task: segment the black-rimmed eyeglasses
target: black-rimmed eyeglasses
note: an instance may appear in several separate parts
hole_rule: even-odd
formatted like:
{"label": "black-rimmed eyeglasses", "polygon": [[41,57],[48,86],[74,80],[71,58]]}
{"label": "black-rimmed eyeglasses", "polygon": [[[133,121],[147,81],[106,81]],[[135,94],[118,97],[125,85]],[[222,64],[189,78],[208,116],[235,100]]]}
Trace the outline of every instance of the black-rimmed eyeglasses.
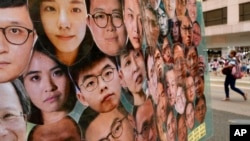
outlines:
{"label": "black-rimmed eyeglasses", "polygon": [[117,28],[121,27],[123,23],[123,19],[122,14],[117,12],[117,13],[108,14],[104,12],[97,12],[97,13],[90,15],[92,14],[87,14],[91,17],[92,17],[96,25],[101,28],[105,28],[108,24],[109,17],[110,17],[112,25],[116,27]]}
{"label": "black-rimmed eyeglasses", "polygon": [[88,76],[85,78],[84,79],[81,85],[79,86],[83,86],[85,89],[86,90],[90,92],[94,90],[98,85],[98,77],[101,76],[102,80],[106,82],[108,82],[112,80],[114,76],[114,69],[116,68],[108,68],[104,69],[101,73],[101,74],[94,76],[95,75],[89,76]]}
{"label": "black-rimmed eyeglasses", "polygon": [[141,135],[144,139],[148,139],[150,130],[153,130],[155,127],[155,121],[153,120],[156,120],[152,117],[151,119],[147,124],[143,125],[143,126],[140,132],[135,129],[134,128],[134,132],[138,135]]}
{"label": "black-rimmed eyeglasses", "polygon": [[104,138],[99,140],[100,141],[110,141],[109,136],[112,136],[113,139],[116,139],[120,137],[123,131],[122,121],[127,118],[125,117],[127,116],[124,117],[121,119],[115,122],[115,124],[113,124],[111,128],[111,132]]}
{"label": "black-rimmed eyeglasses", "polygon": [[0,28],[2,31],[7,41],[12,44],[16,45],[20,45],[24,44],[27,40],[29,36],[29,34],[33,32],[34,31],[25,27],[19,26],[8,26],[4,28]]}

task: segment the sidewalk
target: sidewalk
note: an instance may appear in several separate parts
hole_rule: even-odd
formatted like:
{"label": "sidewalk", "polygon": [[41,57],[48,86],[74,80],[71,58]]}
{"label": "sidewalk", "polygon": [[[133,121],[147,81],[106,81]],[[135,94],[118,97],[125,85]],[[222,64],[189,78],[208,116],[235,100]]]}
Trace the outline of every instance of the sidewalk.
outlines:
{"label": "sidewalk", "polygon": [[[209,74],[210,82],[210,86],[213,87],[211,86],[220,87],[224,87],[224,85],[225,75],[218,75],[216,76],[212,73]],[[246,90],[249,91],[250,91],[250,76],[246,76],[248,77],[244,77],[241,79],[237,79],[236,82],[236,86]]]}
{"label": "sidewalk", "polygon": [[248,100],[246,101],[243,100],[243,97],[230,89],[230,101],[222,101],[223,98],[225,98],[224,86],[224,82],[225,76],[213,76],[212,74],[208,77],[210,77],[210,89],[209,91],[211,99],[211,105],[212,109],[218,110],[220,111],[224,111],[237,114],[248,116],[250,116],[250,77],[245,77],[236,81],[236,86],[244,91],[248,93]]}

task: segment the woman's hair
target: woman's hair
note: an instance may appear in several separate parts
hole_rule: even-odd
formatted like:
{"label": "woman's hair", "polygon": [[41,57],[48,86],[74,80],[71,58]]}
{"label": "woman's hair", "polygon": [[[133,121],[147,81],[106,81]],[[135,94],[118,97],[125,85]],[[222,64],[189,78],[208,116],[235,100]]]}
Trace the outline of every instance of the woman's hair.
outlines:
{"label": "woman's hair", "polygon": [[[56,55],[56,52],[55,47],[49,39],[44,30],[44,28],[42,24],[40,12],[40,8],[41,2],[44,0],[29,0],[29,7],[31,18],[33,22],[34,26],[41,41],[41,45],[50,53],[53,55]],[[94,42],[89,28],[87,26],[85,36],[81,43],[80,42],[78,53],[76,59],[74,63],[75,64],[89,53]]]}
{"label": "woman's hair", "polygon": [[[74,86],[72,82],[69,77],[68,72],[67,66],[66,66],[62,64],[52,55],[46,50],[42,47],[40,39],[38,38],[34,46],[34,49],[33,56],[35,51],[36,51],[43,54],[47,56],[55,62],[62,70],[65,74],[68,79],[70,87],[68,99],[63,106],[66,111],[69,112],[73,109],[77,99],[76,98],[74,90]],[[29,121],[36,124],[43,124],[42,114],[40,109],[33,104],[31,100],[31,115]],[[24,79],[22,75],[20,78],[20,79],[23,83],[24,81]]]}
{"label": "woman's hair", "polygon": [[19,79],[17,79],[11,82],[13,86],[14,87],[20,102],[22,108],[23,114],[25,114],[28,119],[31,113],[30,100],[27,95],[27,93],[22,83]]}

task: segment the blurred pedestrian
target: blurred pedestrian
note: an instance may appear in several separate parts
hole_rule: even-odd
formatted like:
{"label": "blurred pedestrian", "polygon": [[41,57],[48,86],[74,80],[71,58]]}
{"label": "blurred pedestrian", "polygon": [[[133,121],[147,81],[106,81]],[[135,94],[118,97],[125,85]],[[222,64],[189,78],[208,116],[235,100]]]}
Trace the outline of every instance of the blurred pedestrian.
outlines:
{"label": "blurred pedestrian", "polygon": [[[229,101],[230,100],[229,95],[229,87],[228,87],[230,84],[230,88],[241,95],[242,95],[245,101],[247,100],[247,96],[246,93],[245,93],[240,89],[236,87],[235,88],[236,79],[231,73],[227,73],[229,74],[226,74],[226,77],[224,83],[225,97],[226,95],[225,99],[222,100],[227,101]],[[236,63],[240,63],[238,58],[237,60],[236,57],[236,53],[238,53],[234,50],[231,50],[229,55],[228,58],[228,65],[225,67],[230,67],[232,68],[236,65],[238,64]]]}

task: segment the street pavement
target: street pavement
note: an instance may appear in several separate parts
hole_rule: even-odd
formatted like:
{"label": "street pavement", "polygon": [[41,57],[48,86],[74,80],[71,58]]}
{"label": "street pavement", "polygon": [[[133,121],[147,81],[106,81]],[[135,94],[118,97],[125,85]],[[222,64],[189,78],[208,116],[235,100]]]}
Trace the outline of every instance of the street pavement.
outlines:
{"label": "street pavement", "polygon": [[250,77],[245,77],[236,81],[236,86],[244,91],[248,93],[248,100],[244,101],[242,96],[230,90],[230,101],[222,101],[223,98],[225,98],[224,89],[224,81],[225,77],[223,75],[221,76],[214,76],[213,74],[209,74],[209,85],[206,86],[211,88],[208,90],[211,101],[210,102],[212,110],[213,118],[213,136],[207,140],[212,141],[229,141],[229,130],[230,124],[250,124],[250,92]]}

